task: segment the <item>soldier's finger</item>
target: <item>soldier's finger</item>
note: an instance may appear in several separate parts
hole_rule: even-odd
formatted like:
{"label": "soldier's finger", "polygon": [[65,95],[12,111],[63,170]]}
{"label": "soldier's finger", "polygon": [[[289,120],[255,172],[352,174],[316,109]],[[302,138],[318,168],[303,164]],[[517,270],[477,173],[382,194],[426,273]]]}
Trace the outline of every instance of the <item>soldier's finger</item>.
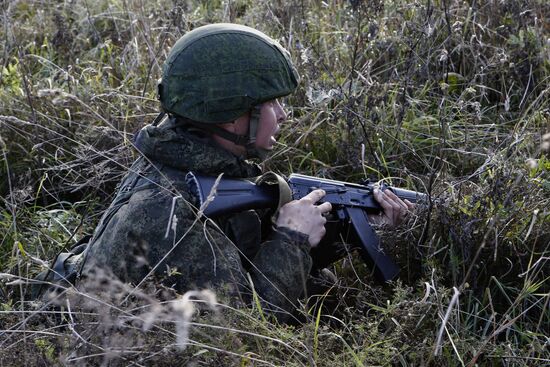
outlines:
{"label": "soldier's finger", "polygon": [[321,212],[322,213],[327,213],[331,211],[332,210],[332,206],[330,202],[325,202],[319,205],[318,204],[318,208]]}
{"label": "soldier's finger", "polygon": [[318,231],[310,235],[309,238],[310,245],[313,247],[316,247],[320,242],[326,233],[326,229],[323,227],[321,227]]}
{"label": "soldier's finger", "polygon": [[327,193],[323,190],[321,189],[318,189],[314,190],[302,198],[301,200],[309,200],[313,203],[315,203],[325,196],[326,194]]}
{"label": "soldier's finger", "polygon": [[392,209],[392,207],[390,203],[387,198],[387,197],[383,191],[377,188],[375,188],[373,192],[376,200],[380,205],[384,209]]}
{"label": "soldier's finger", "polygon": [[396,225],[401,221],[401,216],[404,214],[405,210],[405,209],[394,200],[392,199],[389,200],[393,208],[393,213],[392,211],[393,219],[393,224]]}
{"label": "soldier's finger", "polygon": [[402,200],[394,193],[390,190],[386,190],[385,193],[389,198],[398,204],[403,208],[406,210],[408,209],[407,205],[405,204],[403,200]]}
{"label": "soldier's finger", "polygon": [[382,208],[385,215],[389,218],[393,218],[394,216],[394,208],[390,201],[388,199],[384,192],[375,187],[374,191],[374,195],[377,202],[379,203]]}
{"label": "soldier's finger", "polygon": [[407,199],[405,199],[404,202],[407,206],[410,211],[414,210],[416,206],[415,204],[411,202]]}

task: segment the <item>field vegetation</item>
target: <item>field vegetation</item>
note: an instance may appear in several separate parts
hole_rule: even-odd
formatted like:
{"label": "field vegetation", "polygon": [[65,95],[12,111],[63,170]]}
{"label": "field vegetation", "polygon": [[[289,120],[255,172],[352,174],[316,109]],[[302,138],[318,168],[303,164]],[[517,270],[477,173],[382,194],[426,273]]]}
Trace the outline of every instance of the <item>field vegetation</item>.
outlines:
{"label": "field vegetation", "polygon": [[[429,1],[377,0],[213,0],[96,0],[10,0],[0,2],[0,366],[92,365],[325,366],[550,366],[550,5],[545,0]],[[156,84],[169,48],[188,30],[214,22],[233,22],[256,27],[280,41],[290,52],[302,78],[298,92],[285,99],[290,120],[283,126],[276,153],[264,163],[265,168],[286,174],[294,172],[355,182],[368,178],[428,193],[435,200],[417,211],[402,228],[391,232],[381,230],[385,251],[394,257],[402,270],[400,280],[384,285],[376,282],[356,255],[330,266],[339,281],[330,292],[298,310],[302,324],[280,326],[257,307],[237,309],[216,302],[213,293],[199,290],[180,296],[153,281],[135,288],[102,274],[84,288],[70,288],[51,305],[29,300],[34,277],[49,266],[55,254],[68,249],[92,230],[115,193],[115,187],[137,154],[132,147],[132,136],[159,113]]]}

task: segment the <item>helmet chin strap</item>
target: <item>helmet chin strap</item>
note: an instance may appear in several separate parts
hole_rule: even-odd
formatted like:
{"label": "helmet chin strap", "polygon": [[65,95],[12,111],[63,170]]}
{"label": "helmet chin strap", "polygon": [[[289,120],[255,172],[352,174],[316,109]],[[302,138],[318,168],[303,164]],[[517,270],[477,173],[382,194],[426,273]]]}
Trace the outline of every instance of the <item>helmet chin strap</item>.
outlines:
{"label": "helmet chin strap", "polygon": [[179,118],[180,122],[175,125],[182,124],[188,124],[217,135],[226,140],[233,142],[234,144],[242,146],[246,149],[245,158],[258,158],[262,160],[266,159],[271,150],[257,148],[255,145],[258,130],[260,122],[261,109],[261,105],[257,105],[250,111],[250,119],[248,131],[246,135],[238,135],[228,131],[216,125],[202,123],[183,118]]}
{"label": "helmet chin strap", "polygon": [[246,149],[246,154],[247,158],[258,158],[262,160],[265,160],[270,152],[269,150],[264,149],[256,147],[255,144],[258,130],[260,122],[261,109],[261,105],[255,105],[250,114],[250,118],[248,134],[248,142],[245,147]]}

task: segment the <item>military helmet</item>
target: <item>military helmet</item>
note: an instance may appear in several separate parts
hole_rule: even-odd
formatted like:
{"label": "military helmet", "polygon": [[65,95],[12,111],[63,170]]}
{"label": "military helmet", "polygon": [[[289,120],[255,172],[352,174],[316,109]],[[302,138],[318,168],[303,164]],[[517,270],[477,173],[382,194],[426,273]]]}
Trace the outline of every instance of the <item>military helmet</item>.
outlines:
{"label": "military helmet", "polygon": [[290,94],[297,88],[299,76],[290,59],[289,53],[275,41],[261,32],[252,28],[240,25],[220,23],[199,27],[181,37],[172,48],[164,65],[162,78],[159,84],[159,96],[164,111],[191,120],[208,124],[214,124],[233,121],[263,102]]}

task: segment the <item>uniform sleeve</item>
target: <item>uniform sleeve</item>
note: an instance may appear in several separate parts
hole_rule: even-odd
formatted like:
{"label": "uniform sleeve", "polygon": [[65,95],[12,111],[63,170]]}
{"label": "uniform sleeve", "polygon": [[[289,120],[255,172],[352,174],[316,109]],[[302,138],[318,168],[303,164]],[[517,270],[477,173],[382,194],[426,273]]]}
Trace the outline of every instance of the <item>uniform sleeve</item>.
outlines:
{"label": "uniform sleeve", "polygon": [[312,266],[312,260],[309,253],[310,249],[307,235],[282,227],[275,227],[265,242],[261,244],[260,248],[253,261],[253,266],[250,272],[254,285],[255,290],[263,299],[262,305],[266,312],[272,313],[280,322],[286,322],[292,318],[292,311],[297,308],[298,299],[304,294],[306,287],[306,282]]}
{"label": "uniform sleeve", "polygon": [[194,213],[190,215],[189,210],[180,209],[182,220],[178,220],[177,226],[181,227],[176,237],[179,243],[167,261],[167,266],[174,266],[179,270],[175,280],[178,289],[191,289],[195,285],[208,286],[214,288],[222,299],[231,302],[236,306],[243,303],[249,304],[254,301],[251,295],[252,286],[262,300],[261,304],[264,311],[275,316],[281,323],[291,319],[293,311],[297,308],[298,300],[304,293],[306,282],[312,266],[308,236],[286,228],[274,228],[264,242],[260,244],[257,252],[253,259],[249,272],[252,283],[248,279],[240,255],[239,245],[232,242],[228,237],[213,221],[206,219],[197,220]]}
{"label": "uniform sleeve", "polygon": [[288,320],[305,288],[305,283],[312,264],[306,235],[284,228],[275,228],[261,245],[253,260],[250,274],[252,281],[251,285],[243,265],[238,248],[214,222],[206,218],[197,218],[196,212],[187,200],[153,190],[144,190],[133,194],[129,202],[121,207],[109,221],[106,229],[91,249],[89,266],[107,267],[119,278],[135,285],[140,283],[145,276],[153,276],[182,293],[192,289],[213,288],[222,302],[229,302],[236,306],[252,302],[251,286],[262,299],[262,306],[265,311],[274,314],[281,323]]}

